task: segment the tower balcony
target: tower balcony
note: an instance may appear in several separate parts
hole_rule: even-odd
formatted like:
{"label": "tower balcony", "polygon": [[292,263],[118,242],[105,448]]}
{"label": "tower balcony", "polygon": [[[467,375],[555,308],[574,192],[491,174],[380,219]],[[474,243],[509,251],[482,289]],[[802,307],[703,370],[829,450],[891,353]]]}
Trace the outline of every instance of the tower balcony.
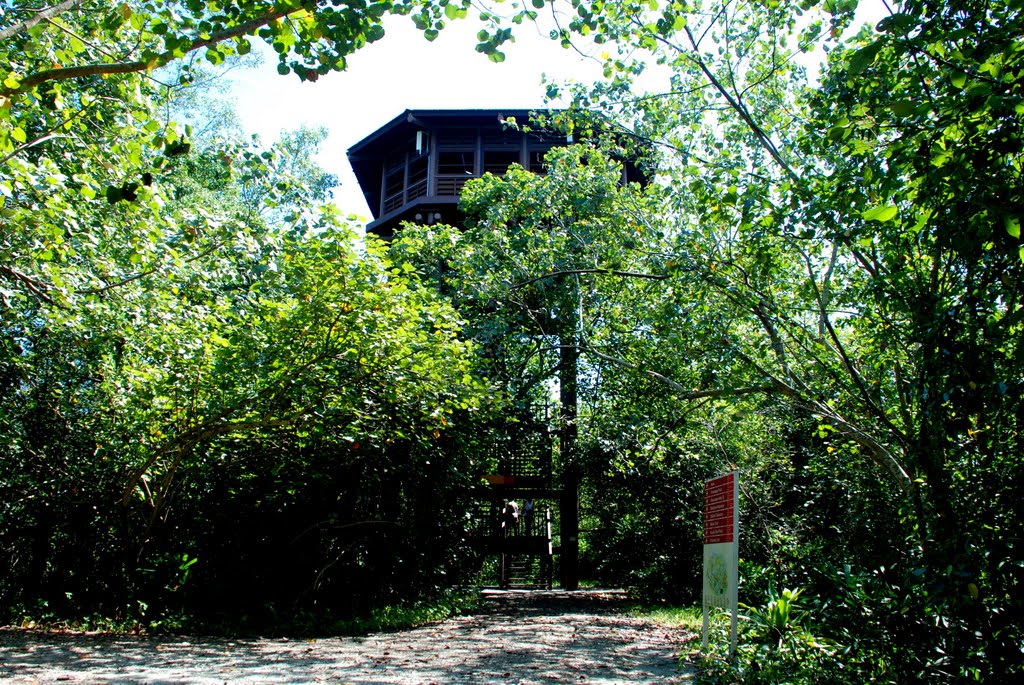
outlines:
{"label": "tower balcony", "polygon": [[513,163],[542,174],[544,156],[552,147],[569,143],[564,135],[544,130],[524,131],[509,123],[510,118],[525,124],[532,114],[527,110],[408,110],[350,148],[348,157],[374,219],[367,227],[367,231],[389,239],[401,224],[406,221],[423,224],[445,223],[461,227],[463,218],[458,211],[459,196],[466,182],[488,173],[503,175]]}

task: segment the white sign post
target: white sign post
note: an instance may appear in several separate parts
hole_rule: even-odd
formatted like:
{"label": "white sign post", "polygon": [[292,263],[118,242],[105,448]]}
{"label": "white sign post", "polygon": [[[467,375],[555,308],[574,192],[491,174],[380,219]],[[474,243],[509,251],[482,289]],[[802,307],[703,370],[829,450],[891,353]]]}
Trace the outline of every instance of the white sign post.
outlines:
{"label": "white sign post", "polygon": [[711,610],[715,608],[727,609],[731,613],[730,655],[735,654],[737,637],[739,511],[738,502],[738,473],[734,471],[723,476],[706,481],[704,492],[704,542],[702,651],[706,653]]}

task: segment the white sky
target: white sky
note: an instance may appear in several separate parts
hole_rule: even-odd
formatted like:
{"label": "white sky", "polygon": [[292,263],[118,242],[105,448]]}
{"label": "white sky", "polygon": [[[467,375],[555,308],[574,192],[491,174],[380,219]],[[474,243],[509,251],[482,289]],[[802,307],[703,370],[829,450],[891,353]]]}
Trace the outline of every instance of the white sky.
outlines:
{"label": "white sky", "polygon": [[345,157],[346,149],[407,109],[484,108],[527,108],[544,106],[543,74],[556,81],[591,81],[601,76],[601,65],[562,48],[546,36],[540,36],[534,26],[519,25],[515,43],[505,47],[506,61],[496,64],[474,50],[479,23],[471,18],[450,23],[435,41],[429,43],[406,16],[385,19],[386,37],[360,50],[350,57],[348,71],[321,76],[315,83],[300,82],[295,75],[281,76],[276,72],[276,57],[271,53],[260,68],[235,72],[233,92],[242,126],[247,133],[258,133],[267,145],[278,138],[281,130],[293,130],[303,124],[327,126],[330,132],[319,159],[322,166],[339,177],[342,187],[335,189],[335,202],[343,213],[371,216]]}

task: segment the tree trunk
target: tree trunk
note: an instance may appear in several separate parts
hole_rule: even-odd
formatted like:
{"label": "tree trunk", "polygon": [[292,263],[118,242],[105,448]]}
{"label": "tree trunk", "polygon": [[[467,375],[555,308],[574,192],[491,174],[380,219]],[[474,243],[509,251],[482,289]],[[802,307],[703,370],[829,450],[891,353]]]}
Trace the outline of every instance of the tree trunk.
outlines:
{"label": "tree trunk", "polygon": [[561,582],[564,589],[575,590],[579,587],[579,470],[576,460],[578,426],[577,422],[578,408],[578,396],[577,391],[579,350],[577,336],[577,319],[574,309],[565,324],[559,340],[561,360],[559,370],[560,404],[560,454],[562,495],[560,504],[561,572]]}

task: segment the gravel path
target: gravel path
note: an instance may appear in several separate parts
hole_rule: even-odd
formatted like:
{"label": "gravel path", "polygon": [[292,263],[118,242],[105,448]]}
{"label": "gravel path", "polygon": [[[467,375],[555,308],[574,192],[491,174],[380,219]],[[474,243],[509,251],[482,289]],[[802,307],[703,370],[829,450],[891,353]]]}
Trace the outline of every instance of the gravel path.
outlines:
{"label": "gravel path", "polygon": [[488,593],[482,612],[407,631],[358,637],[305,640],[282,639],[133,638],[99,635],[44,634],[0,629],[0,682],[13,684],[62,683],[177,685],[267,684],[396,685],[531,685],[543,683],[570,683],[647,685],[690,682],[693,673],[677,669],[676,656],[693,635],[618,614],[622,595],[590,592],[552,592]]}

